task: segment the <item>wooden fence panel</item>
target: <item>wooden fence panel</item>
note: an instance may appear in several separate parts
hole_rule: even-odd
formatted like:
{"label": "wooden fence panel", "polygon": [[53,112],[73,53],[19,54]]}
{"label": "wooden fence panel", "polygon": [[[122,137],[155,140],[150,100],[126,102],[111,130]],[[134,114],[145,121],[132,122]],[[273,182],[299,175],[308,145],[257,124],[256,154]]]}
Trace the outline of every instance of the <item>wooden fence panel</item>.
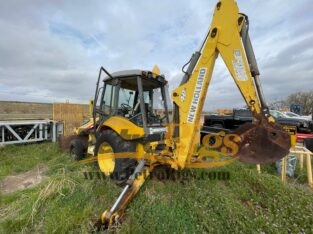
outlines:
{"label": "wooden fence panel", "polygon": [[0,101],[0,120],[30,120],[37,119],[35,120],[42,119],[52,119],[53,115],[52,110],[52,104],[50,103],[41,103],[27,102],[5,101]]}
{"label": "wooden fence panel", "polygon": [[90,117],[89,109],[89,105],[81,104],[59,103],[54,103],[53,106],[53,120],[59,121],[63,121],[64,125],[64,134],[65,136],[73,134],[75,128],[80,126],[82,125],[84,121],[88,120]]}

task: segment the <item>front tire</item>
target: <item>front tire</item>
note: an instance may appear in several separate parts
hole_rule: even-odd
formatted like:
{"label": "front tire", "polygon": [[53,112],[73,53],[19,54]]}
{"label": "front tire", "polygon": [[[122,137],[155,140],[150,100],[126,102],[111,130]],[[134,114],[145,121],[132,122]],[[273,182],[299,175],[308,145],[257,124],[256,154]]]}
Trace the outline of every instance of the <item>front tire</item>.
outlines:
{"label": "front tire", "polygon": [[114,154],[116,153],[131,152],[136,152],[136,147],[135,143],[123,139],[115,132],[111,130],[104,130],[96,141],[95,150],[95,154],[98,158],[98,163],[100,170],[106,174],[106,175],[110,174],[111,179],[115,181],[115,183],[121,185],[125,183],[128,179],[132,172],[137,162],[135,158],[116,158]]}

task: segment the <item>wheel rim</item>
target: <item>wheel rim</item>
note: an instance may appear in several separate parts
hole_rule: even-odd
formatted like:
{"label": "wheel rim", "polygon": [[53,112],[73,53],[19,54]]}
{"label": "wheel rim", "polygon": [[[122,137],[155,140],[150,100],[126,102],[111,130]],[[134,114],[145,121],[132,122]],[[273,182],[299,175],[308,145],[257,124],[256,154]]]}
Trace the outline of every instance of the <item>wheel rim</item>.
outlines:
{"label": "wheel rim", "polygon": [[98,164],[100,168],[100,170],[106,174],[107,176],[114,171],[115,163],[114,157],[114,153],[112,147],[107,143],[105,142],[100,145],[98,153]]}

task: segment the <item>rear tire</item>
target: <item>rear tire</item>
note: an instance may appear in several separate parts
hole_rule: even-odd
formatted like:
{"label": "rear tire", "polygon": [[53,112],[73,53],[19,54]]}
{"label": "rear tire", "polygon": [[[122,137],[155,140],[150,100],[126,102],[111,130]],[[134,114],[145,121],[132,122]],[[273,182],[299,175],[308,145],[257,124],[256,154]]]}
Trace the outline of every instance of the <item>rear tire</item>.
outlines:
{"label": "rear tire", "polygon": [[[98,156],[99,151],[103,146],[108,147],[112,149],[113,153],[132,152],[136,152],[136,144],[130,141],[126,141],[120,137],[117,133],[111,130],[104,130],[101,134],[97,140],[95,147],[95,156]],[[121,185],[125,184],[129,177],[132,173],[137,163],[136,159],[132,158],[114,158],[114,167],[113,171],[110,175],[110,178],[115,181],[116,184]],[[100,169],[102,167],[99,165]],[[98,163],[99,164],[99,160]]]}
{"label": "rear tire", "polygon": [[[83,138],[79,137],[78,137],[74,139],[70,142],[70,147],[69,151],[71,158],[77,161],[83,159],[86,155],[87,150],[86,143]],[[88,142],[87,143],[88,145]]]}

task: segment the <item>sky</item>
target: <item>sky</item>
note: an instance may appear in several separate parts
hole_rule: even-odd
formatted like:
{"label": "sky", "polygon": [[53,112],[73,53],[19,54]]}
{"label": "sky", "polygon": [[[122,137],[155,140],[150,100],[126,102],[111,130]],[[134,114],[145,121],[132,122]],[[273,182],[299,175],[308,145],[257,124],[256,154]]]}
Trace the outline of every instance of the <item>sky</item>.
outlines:
{"label": "sky", "polygon": [[[156,63],[169,82],[169,87],[172,91],[179,83],[182,77],[181,67],[188,61],[193,53],[198,50],[208,31],[216,1],[210,0],[167,0],[152,1],[145,0],[85,1],[81,0],[51,1],[34,0],[22,1],[12,0],[8,1],[0,0],[0,100],[21,101],[86,103],[93,98],[99,69],[101,65],[111,72],[127,69],[136,69],[151,70]],[[239,11],[248,15],[250,24],[249,31],[260,72],[260,77],[266,101],[269,103],[286,98],[290,93],[313,90],[313,3],[309,0],[274,0],[270,1],[246,0],[237,0]],[[220,108],[229,108],[244,107],[244,101],[222,60],[218,58],[215,66],[211,83],[209,87],[204,110],[214,110]]]}

